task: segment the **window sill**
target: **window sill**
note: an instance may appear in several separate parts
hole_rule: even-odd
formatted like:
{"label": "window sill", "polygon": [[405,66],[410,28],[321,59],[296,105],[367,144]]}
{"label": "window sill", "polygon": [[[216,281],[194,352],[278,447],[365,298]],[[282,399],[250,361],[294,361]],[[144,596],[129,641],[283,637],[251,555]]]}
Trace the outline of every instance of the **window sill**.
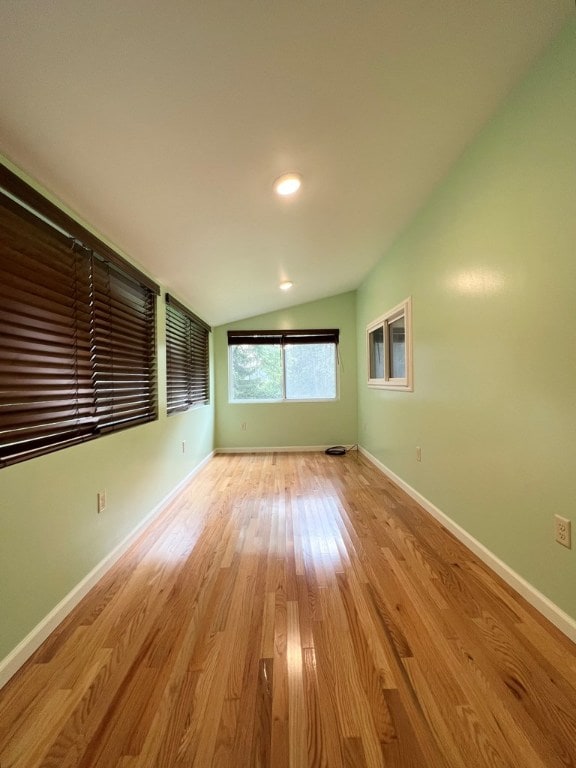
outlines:
{"label": "window sill", "polygon": [[383,383],[368,382],[368,387],[372,389],[382,389],[398,391],[413,392],[414,390],[413,386],[408,384],[398,384],[385,382]]}

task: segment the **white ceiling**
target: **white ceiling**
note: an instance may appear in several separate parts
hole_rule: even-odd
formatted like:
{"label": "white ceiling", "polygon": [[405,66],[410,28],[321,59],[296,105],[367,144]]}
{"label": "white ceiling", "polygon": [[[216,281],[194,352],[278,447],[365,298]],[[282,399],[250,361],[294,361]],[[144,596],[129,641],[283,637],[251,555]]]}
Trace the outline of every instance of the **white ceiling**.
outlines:
{"label": "white ceiling", "polygon": [[[212,325],[355,289],[377,262],[513,86],[574,11],[573,0],[0,0],[0,152],[46,187]],[[295,200],[274,198],[272,180],[290,169],[302,172],[305,184]],[[281,278],[294,281],[294,289],[286,295],[277,289]]]}

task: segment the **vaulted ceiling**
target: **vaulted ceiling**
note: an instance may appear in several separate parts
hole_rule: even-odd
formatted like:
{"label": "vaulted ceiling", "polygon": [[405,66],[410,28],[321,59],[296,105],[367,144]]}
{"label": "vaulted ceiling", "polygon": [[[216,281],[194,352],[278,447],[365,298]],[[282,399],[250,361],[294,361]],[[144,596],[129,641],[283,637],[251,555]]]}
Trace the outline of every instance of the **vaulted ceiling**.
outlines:
{"label": "vaulted ceiling", "polygon": [[[355,289],[428,198],[431,192],[536,58],[574,12],[573,0],[149,0],[0,0],[0,153],[44,186],[212,325]],[[273,195],[273,180],[285,171],[300,171],[304,185],[295,197],[284,200]],[[283,278],[295,282],[289,294],[277,290]]]}

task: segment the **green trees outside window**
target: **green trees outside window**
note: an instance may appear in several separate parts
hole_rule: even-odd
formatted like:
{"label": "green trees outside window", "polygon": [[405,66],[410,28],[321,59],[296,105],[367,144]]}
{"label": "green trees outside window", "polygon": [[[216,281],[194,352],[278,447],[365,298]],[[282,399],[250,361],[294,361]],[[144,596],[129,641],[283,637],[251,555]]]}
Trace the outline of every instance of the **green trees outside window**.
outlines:
{"label": "green trees outside window", "polygon": [[302,344],[287,344],[238,344],[230,347],[230,397],[231,401],[335,399],[337,395],[336,376],[336,343]]}

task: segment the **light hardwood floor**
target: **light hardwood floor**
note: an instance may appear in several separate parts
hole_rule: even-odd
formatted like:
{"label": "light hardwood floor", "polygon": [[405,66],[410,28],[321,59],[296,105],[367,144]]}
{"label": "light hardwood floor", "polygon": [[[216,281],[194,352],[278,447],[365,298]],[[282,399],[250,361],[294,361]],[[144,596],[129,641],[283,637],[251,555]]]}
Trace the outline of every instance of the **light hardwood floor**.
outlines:
{"label": "light hardwood floor", "polygon": [[253,768],[327,768],[395,766],[405,768],[564,768],[576,765],[576,658],[574,645],[540,617],[380,472],[355,454],[330,458],[321,453],[216,456],[0,693],[0,768]]}

